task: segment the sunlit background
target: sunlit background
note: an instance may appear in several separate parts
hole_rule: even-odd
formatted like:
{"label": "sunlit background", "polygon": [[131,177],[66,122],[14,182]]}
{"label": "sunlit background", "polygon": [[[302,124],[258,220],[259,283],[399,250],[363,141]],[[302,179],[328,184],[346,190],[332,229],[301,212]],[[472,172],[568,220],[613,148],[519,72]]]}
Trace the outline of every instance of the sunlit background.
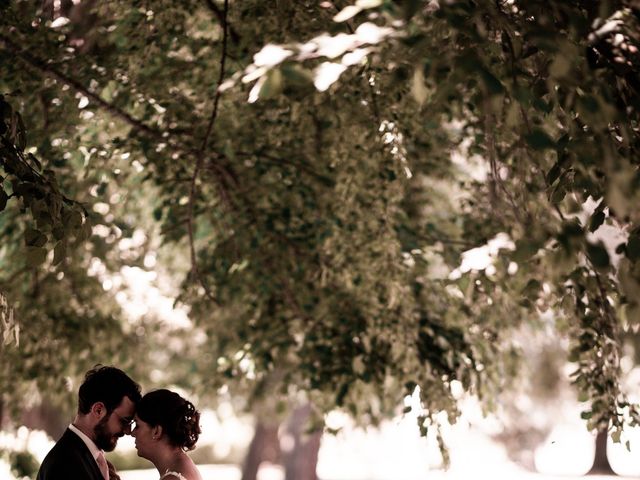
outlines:
{"label": "sunlit background", "polygon": [[[594,437],[586,431],[576,408],[574,417],[561,420],[546,439],[535,449],[535,463],[538,473],[527,471],[510,460],[503,444],[492,439],[498,432],[498,423],[489,418],[482,418],[475,408],[469,407],[457,424],[449,428],[445,433],[451,456],[451,467],[446,471],[441,469],[441,456],[436,442],[431,437],[421,438],[415,426],[415,419],[410,416],[387,422],[378,429],[360,429],[348,428],[336,435],[325,435],[322,439],[317,470],[320,480],[401,480],[485,478],[502,479],[527,478],[550,479],[582,476],[591,468],[594,451]],[[217,412],[205,411],[202,418],[203,433],[197,449],[213,448],[221,458],[234,449],[241,451],[247,448],[254,431],[249,421],[233,415],[229,405],[222,404]],[[629,477],[640,477],[640,459],[634,446],[640,445],[640,429],[630,430],[625,434],[633,446],[630,453],[622,445],[610,443],[608,447],[609,461],[617,474]],[[23,427],[18,430],[16,435],[3,434],[0,438],[0,448],[26,448],[41,461],[54,442],[41,431],[29,431]],[[219,480],[240,480],[241,466],[232,464],[200,465],[203,477]],[[283,467],[263,462],[258,473],[258,480],[279,480],[284,478]],[[159,477],[154,468],[119,472],[123,480],[151,480]],[[134,454],[133,438],[127,436],[119,441],[117,452]],[[13,479],[8,463],[0,461],[0,479]],[[349,424],[347,418],[329,418],[328,422],[334,424]]]}
{"label": "sunlit background", "polygon": [[[433,431],[421,438],[417,424],[417,414],[409,412],[384,423],[378,428],[356,428],[345,413],[334,412],[325,417],[325,425],[338,434],[325,434],[322,438],[316,471],[320,480],[405,480],[491,478],[495,479],[563,479],[584,476],[594,464],[595,436],[587,431],[580,414],[585,408],[575,398],[568,380],[571,365],[566,365],[558,397],[545,401],[535,400],[523,394],[505,400],[505,406],[498,405],[495,414],[484,415],[476,399],[463,397],[462,387],[454,380],[451,390],[459,390],[462,415],[454,426],[447,424],[445,415],[442,419],[446,427],[443,434],[450,457],[450,466],[443,469],[443,458]],[[192,453],[204,477],[219,480],[241,480],[242,463],[254,434],[254,419],[251,415],[236,411],[230,402],[222,401],[215,410],[203,409],[201,420],[202,433],[197,447]],[[176,328],[190,328],[191,324],[184,311],[176,308],[167,292],[171,287],[152,270],[155,266],[155,257],[149,254],[144,263],[145,269],[127,267],[116,277],[107,276],[98,261],[92,267],[92,274],[102,279],[103,289],[122,288],[116,297],[134,324],[145,315],[154,315]],[[640,477],[640,429],[628,428],[619,443],[608,442],[607,457],[617,476],[590,476],[601,478]],[[13,433],[0,432],[0,451],[28,451],[40,463],[55,442],[43,432],[21,426]],[[118,465],[118,459],[134,459],[141,468],[118,470],[123,480],[155,480],[160,476],[150,463],[137,459],[133,437],[126,436],[119,441],[116,453],[107,454]],[[510,248],[510,239],[498,236],[485,246],[467,251],[455,276],[468,270],[489,270],[499,248]],[[633,394],[640,382],[640,371],[629,358],[622,358],[622,367],[627,389]],[[259,467],[257,480],[284,480],[285,472],[283,466],[265,461]],[[0,457],[0,479],[12,480],[16,478],[6,457]],[[281,426],[280,447],[285,454],[291,447],[292,441]],[[404,401],[413,408],[412,412],[420,412],[418,392]],[[518,415],[505,413],[508,401],[517,404]],[[218,459],[221,463],[207,463],[210,458]],[[521,428],[508,423],[522,421]],[[133,241],[145,241],[134,234]],[[527,439],[528,435],[538,439],[532,442]],[[624,447],[629,440],[630,452]],[[163,373],[155,372],[160,379]]]}

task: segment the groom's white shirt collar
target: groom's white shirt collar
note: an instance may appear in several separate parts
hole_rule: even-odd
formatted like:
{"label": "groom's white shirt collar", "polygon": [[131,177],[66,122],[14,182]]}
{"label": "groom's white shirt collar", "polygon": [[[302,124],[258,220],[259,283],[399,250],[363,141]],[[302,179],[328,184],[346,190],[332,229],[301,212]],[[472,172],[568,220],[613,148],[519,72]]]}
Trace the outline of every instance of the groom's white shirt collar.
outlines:
{"label": "groom's white shirt collar", "polygon": [[90,438],[71,423],[68,428],[73,432],[80,437],[80,438],[86,445],[91,453],[93,457],[97,462],[97,458],[100,452],[100,450]]}

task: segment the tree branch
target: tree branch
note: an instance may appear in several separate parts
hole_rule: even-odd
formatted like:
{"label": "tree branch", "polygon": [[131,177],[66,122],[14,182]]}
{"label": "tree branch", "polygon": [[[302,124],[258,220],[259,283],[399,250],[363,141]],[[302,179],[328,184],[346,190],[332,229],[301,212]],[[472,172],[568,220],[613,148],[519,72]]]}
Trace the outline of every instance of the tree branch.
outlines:
{"label": "tree branch", "polygon": [[160,140],[167,141],[163,133],[145,124],[120,108],[105,100],[97,94],[93,92],[76,80],[61,72],[54,67],[43,60],[22,49],[4,34],[0,33],[0,41],[4,46],[4,48],[13,54],[22,62],[41,73],[65,84],[84,95],[113,116],[122,120],[136,130],[150,137]]}
{"label": "tree branch", "polygon": [[205,0],[205,3],[217,18],[221,25],[226,25],[231,40],[234,44],[238,43],[240,39],[239,35],[235,29],[231,25],[228,21],[226,13],[221,10],[216,3],[212,0]]}
{"label": "tree branch", "polygon": [[[197,161],[193,176],[191,178],[191,189],[189,201],[189,209],[187,225],[191,250],[192,266],[192,271],[205,289],[207,295],[211,300],[215,300],[209,288],[202,279],[198,270],[193,237],[193,204],[195,196],[195,185],[202,166],[205,151],[217,116],[220,92],[216,92],[213,109],[201,147],[197,151],[187,146],[178,144],[168,139],[168,134],[147,125],[120,108],[104,99],[80,83],[41,59],[21,48],[5,35],[0,32],[0,45],[29,67],[44,75],[54,79],[68,86],[81,93],[94,102],[102,109],[132,127],[135,131],[159,141],[167,141],[179,150],[196,155]],[[227,28],[226,21],[222,22],[223,30],[223,48],[219,85],[224,77],[227,43]],[[225,0],[224,20],[228,9],[228,0]]]}
{"label": "tree branch", "polygon": [[[221,90],[217,88],[214,98],[214,102],[211,115],[199,150],[197,153],[197,158],[190,184],[190,190],[188,206],[188,219],[187,226],[190,248],[192,274],[196,277],[203,288],[207,297],[213,302],[217,302],[205,280],[200,273],[198,266],[194,240],[193,211],[196,193],[196,186],[197,180],[203,165],[205,153],[213,128],[217,116]],[[223,29],[222,49],[220,63],[220,71],[217,85],[220,86],[224,78],[227,49],[228,32],[227,17],[229,5],[229,0],[224,0],[224,9],[219,18]],[[218,182],[222,198],[226,198],[226,188],[219,177]],[[206,2],[216,9],[218,7],[211,1]]]}
{"label": "tree branch", "polygon": [[[32,55],[28,52],[19,48],[11,39],[0,33],[0,46],[3,46],[28,66],[42,74],[55,79],[70,87],[94,101],[99,107],[115,117],[122,120],[136,131],[159,142],[167,142],[172,148],[172,152],[200,157],[202,150],[197,150],[182,139],[172,138],[169,132],[164,132],[145,124],[120,108],[108,102],[98,95],[87,88],[78,81],[61,72],[47,62]],[[228,174],[222,165],[212,164],[219,172]],[[215,111],[217,115],[217,102],[220,94],[216,94]],[[226,59],[226,34],[223,39],[225,54]],[[218,153],[213,152],[218,159],[222,156]],[[210,126],[214,125],[210,120]],[[215,119],[215,115],[211,117]]]}

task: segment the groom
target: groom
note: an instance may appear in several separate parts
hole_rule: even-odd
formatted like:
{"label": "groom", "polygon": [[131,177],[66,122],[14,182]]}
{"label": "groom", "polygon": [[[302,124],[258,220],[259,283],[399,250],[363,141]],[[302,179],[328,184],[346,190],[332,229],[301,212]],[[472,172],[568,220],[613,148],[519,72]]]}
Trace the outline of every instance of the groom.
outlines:
{"label": "groom", "polygon": [[130,433],[136,405],[141,398],[140,387],[121,370],[114,367],[98,365],[86,373],[85,378],[79,389],[78,411],[75,419],[45,458],[37,475],[37,480],[109,480],[109,473],[114,478],[118,478],[111,464],[106,461],[104,453],[114,449],[119,438]]}

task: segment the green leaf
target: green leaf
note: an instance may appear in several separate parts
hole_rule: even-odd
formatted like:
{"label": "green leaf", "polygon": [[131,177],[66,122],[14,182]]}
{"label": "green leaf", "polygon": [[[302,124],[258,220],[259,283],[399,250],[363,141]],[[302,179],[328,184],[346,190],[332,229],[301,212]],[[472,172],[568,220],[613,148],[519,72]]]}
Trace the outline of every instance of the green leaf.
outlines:
{"label": "green leaf", "polygon": [[9,197],[4,190],[0,184],[0,212],[3,211],[6,207]]}
{"label": "green leaf", "polygon": [[266,99],[273,98],[281,92],[282,88],[282,83],[283,78],[281,70],[278,68],[274,68],[267,73],[264,82],[260,88],[258,96],[261,99]]}
{"label": "green leaf", "polygon": [[42,209],[37,212],[38,213],[33,215],[37,223],[38,227],[49,226],[53,223],[53,219],[52,218],[49,210],[47,209]]}
{"label": "green leaf", "polygon": [[403,5],[403,17],[405,21],[409,21],[418,11],[422,3],[420,0],[404,0]]}
{"label": "green leaf", "polygon": [[531,102],[533,98],[533,93],[527,88],[521,85],[516,85],[513,90],[513,96],[518,102],[524,106],[528,106]]}
{"label": "green leaf", "polygon": [[640,259],[640,233],[630,235],[628,240],[626,248],[626,255],[631,261],[635,262]]}
{"label": "green leaf", "polygon": [[11,105],[4,100],[4,96],[0,94],[0,135],[5,133],[6,131],[5,119],[7,119],[11,116],[12,109]]}
{"label": "green leaf", "polygon": [[540,98],[537,98],[533,100],[532,105],[535,109],[539,111],[547,114],[551,112],[553,108],[553,106],[551,103],[547,102]]}
{"label": "green leaf", "polygon": [[36,267],[42,264],[46,259],[47,254],[47,250],[43,248],[35,247],[26,247],[26,262],[28,266],[32,267]]}
{"label": "green leaf", "polygon": [[518,263],[523,262],[529,259],[538,251],[539,247],[537,243],[529,241],[525,239],[521,239],[516,242],[516,248],[511,256],[512,260]]}
{"label": "green leaf", "polygon": [[66,257],[67,249],[67,244],[65,241],[61,241],[56,244],[54,248],[54,252],[53,265],[57,265]]}
{"label": "green leaf", "polygon": [[346,21],[350,19],[359,13],[363,8],[356,5],[347,6],[337,14],[333,18],[334,21],[338,23]]}
{"label": "green leaf", "polygon": [[605,268],[609,266],[609,256],[606,250],[602,244],[592,244],[588,243],[586,249],[587,255],[594,267],[599,268]]}
{"label": "green leaf", "polygon": [[55,240],[61,240],[65,235],[65,231],[64,226],[60,224],[56,224],[52,229],[52,233]]}
{"label": "green leaf", "polygon": [[570,72],[571,66],[570,60],[563,54],[559,54],[555,56],[553,63],[549,67],[549,73],[552,77],[557,78],[561,78],[566,76]]}
{"label": "green leaf", "polygon": [[584,107],[588,112],[593,113],[597,113],[600,108],[598,102],[596,98],[592,96],[580,96],[579,101],[580,105]]}
{"label": "green leaf", "polygon": [[550,202],[553,204],[559,204],[563,200],[566,195],[566,189],[564,185],[560,185],[556,188],[555,188],[550,198]]}
{"label": "green leaf", "polygon": [[510,128],[517,127],[521,122],[521,110],[520,112],[521,106],[516,102],[511,102],[507,110],[507,113],[505,119],[505,125]]}
{"label": "green leaf", "polygon": [[602,211],[596,211],[591,218],[589,227],[589,231],[593,233],[594,232],[602,225],[606,217],[604,212]]}
{"label": "green leaf", "polygon": [[42,165],[38,159],[31,153],[28,153],[27,157],[31,160],[32,163],[36,166],[38,170],[42,170]]}
{"label": "green leaf", "polygon": [[578,401],[581,402],[585,402],[589,400],[589,396],[584,392],[583,391],[579,391],[578,394]]}
{"label": "green leaf", "polygon": [[383,3],[383,0],[356,0],[355,5],[359,6],[360,8],[365,9],[375,8],[379,6]]}
{"label": "green leaf", "polygon": [[88,239],[89,239],[92,233],[92,228],[90,223],[87,218],[84,223],[78,230],[79,230],[76,234],[76,240],[79,242],[83,242]]}
{"label": "green leaf", "polygon": [[483,68],[480,71],[483,81],[489,93],[493,95],[503,93],[505,89],[501,82],[490,72]]}
{"label": "green leaf", "polygon": [[560,162],[556,162],[553,166],[548,172],[546,176],[547,181],[548,185],[552,185],[559,177],[561,175],[562,171],[560,164]]}
{"label": "green leaf", "polygon": [[611,433],[611,439],[616,443],[620,443],[622,431],[619,427],[618,429]]}
{"label": "green leaf", "polygon": [[423,70],[422,68],[415,68],[414,74],[412,78],[411,91],[413,97],[420,106],[427,100],[429,93],[427,88],[426,88]]}
{"label": "green leaf", "polygon": [[62,218],[63,224],[66,229],[74,229],[82,224],[82,214],[76,210],[68,209],[63,213]]}
{"label": "green leaf", "polygon": [[47,236],[38,230],[31,228],[26,228],[24,236],[25,244],[30,247],[41,247],[45,245],[47,241]]}
{"label": "green leaf", "polygon": [[312,73],[308,70],[300,66],[291,64],[285,64],[280,69],[285,80],[287,84],[297,87],[313,87],[313,77]]}
{"label": "green leaf", "polygon": [[522,295],[526,297],[531,300],[536,300],[542,287],[542,286],[538,280],[531,279],[527,284],[522,291]]}
{"label": "green leaf", "polygon": [[15,118],[15,125],[14,130],[15,128],[14,140],[17,148],[21,151],[25,150],[26,144],[25,127],[23,122],[22,117],[18,112],[14,112]]}
{"label": "green leaf", "polygon": [[540,129],[533,129],[530,134],[525,135],[525,139],[528,145],[535,150],[539,150],[552,149],[556,147],[556,143],[543,131]]}

